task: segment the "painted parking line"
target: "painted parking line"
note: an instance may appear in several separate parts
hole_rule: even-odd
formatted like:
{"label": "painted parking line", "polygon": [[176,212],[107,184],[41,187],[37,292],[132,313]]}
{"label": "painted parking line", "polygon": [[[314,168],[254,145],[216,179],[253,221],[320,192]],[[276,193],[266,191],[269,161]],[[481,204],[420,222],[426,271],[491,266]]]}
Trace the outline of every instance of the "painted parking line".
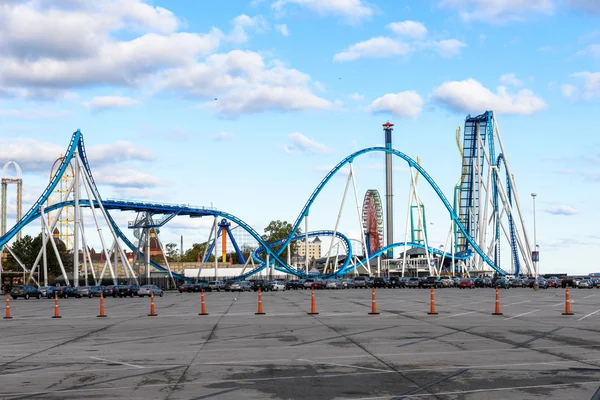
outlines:
{"label": "painted parking line", "polygon": [[524,313],[516,315],[512,317],[506,318],[506,320],[510,320],[518,317],[526,315],[539,311],[542,311],[539,309],[538,309]]}
{"label": "painted parking line", "polygon": [[118,361],[110,360],[98,357],[90,356],[89,358],[107,362],[113,364],[111,363],[123,365],[135,368],[143,369],[146,367]]}
{"label": "painted parking line", "polygon": [[448,316],[440,317],[435,319],[436,321],[439,320],[460,316],[471,314],[484,311],[487,309],[478,309],[480,310],[476,310],[462,313],[449,315]]}
{"label": "painted parking line", "polygon": [[297,361],[301,361],[313,364],[324,365],[335,366],[351,368],[369,370],[369,371],[384,372],[395,372],[395,371],[388,369],[384,369],[365,367],[353,365],[334,363],[313,361],[305,359],[297,359]]}
{"label": "painted parking line", "polygon": [[580,321],[599,312],[600,312],[600,308],[599,310],[597,310],[582,317],[577,320]]}

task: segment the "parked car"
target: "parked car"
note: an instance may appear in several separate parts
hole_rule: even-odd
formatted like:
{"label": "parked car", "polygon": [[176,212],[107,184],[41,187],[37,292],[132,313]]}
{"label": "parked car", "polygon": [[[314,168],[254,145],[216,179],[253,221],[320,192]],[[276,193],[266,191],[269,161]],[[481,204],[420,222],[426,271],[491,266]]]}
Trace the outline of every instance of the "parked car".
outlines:
{"label": "parked car", "polygon": [[158,296],[162,297],[164,293],[162,289],[154,285],[144,285],[138,288],[138,296],[141,297],[147,296],[151,296],[152,292],[155,296],[159,295]]}
{"label": "parked car", "polygon": [[383,277],[374,277],[373,280],[372,287],[377,288],[387,288],[388,286],[387,282],[386,281]]}
{"label": "parked car", "polygon": [[185,283],[178,287],[178,288],[179,293],[188,292],[186,293],[193,292],[197,292],[197,286],[193,283]]}
{"label": "parked car", "polygon": [[494,283],[494,287],[508,289],[511,287],[511,284],[509,280],[505,278],[498,278]]}
{"label": "parked car", "polygon": [[369,286],[369,282],[367,277],[361,276],[357,276],[359,277],[355,277],[354,280],[355,288],[368,288]]}
{"label": "parked car", "polygon": [[[78,294],[77,288],[76,288],[69,286],[60,286],[62,287],[57,287],[57,289],[53,292],[58,296],[56,297],[67,299],[65,298],[74,297],[76,298]],[[49,298],[55,297],[53,293]]]}
{"label": "parked car", "polygon": [[229,291],[237,291],[241,292],[254,290],[253,289],[251,282],[247,281],[243,280],[245,281],[233,281],[229,286]]}
{"label": "parked car", "polygon": [[268,282],[264,280],[257,279],[252,282],[252,291],[253,289],[256,293],[257,292],[259,288],[264,292],[269,290],[268,286]]}
{"label": "parked car", "polygon": [[225,282],[221,280],[215,280],[213,281],[209,281],[208,284],[211,290],[218,291],[224,290],[225,286]]}
{"label": "parked car", "polygon": [[55,286],[42,286],[37,289],[38,293],[42,294],[41,295],[41,297],[48,297],[48,293],[52,294],[56,288]]}
{"label": "parked car", "polygon": [[94,296],[91,293],[90,287],[86,286],[81,286],[77,288],[77,298],[86,297],[90,298]]}
{"label": "parked car", "polygon": [[459,288],[461,289],[468,288],[473,289],[475,288],[475,284],[473,279],[469,278],[462,278],[459,284]]}
{"label": "parked car", "polygon": [[416,277],[410,277],[406,285],[407,287],[411,289],[416,288],[420,288],[421,286],[421,282],[420,278]]}
{"label": "parked car", "polygon": [[281,281],[273,281],[269,283],[269,289],[273,291],[282,291],[286,290],[286,285]]}
{"label": "parked car", "polygon": [[18,285],[13,287],[10,293],[11,297],[16,300],[17,298],[22,297],[27,300],[31,297],[36,297],[34,298],[41,299],[41,295],[36,287],[27,285]]}
{"label": "parked car", "polygon": [[286,282],[286,289],[288,290],[293,289],[295,290],[302,289],[304,280],[289,280],[287,281]]}

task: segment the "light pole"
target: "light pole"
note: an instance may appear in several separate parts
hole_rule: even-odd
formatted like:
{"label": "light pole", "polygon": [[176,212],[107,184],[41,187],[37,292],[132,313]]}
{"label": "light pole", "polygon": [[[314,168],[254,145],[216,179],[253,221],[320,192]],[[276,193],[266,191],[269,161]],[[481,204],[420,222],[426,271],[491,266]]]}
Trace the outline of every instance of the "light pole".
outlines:
{"label": "light pole", "polygon": [[534,232],[534,239],[532,256],[532,260],[534,264],[534,270],[535,276],[537,279],[538,273],[538,266],[539,256],[536,233],[536,216],[535,201],[537,194],[535,193],[531,193],[533,204],[533,210]]}

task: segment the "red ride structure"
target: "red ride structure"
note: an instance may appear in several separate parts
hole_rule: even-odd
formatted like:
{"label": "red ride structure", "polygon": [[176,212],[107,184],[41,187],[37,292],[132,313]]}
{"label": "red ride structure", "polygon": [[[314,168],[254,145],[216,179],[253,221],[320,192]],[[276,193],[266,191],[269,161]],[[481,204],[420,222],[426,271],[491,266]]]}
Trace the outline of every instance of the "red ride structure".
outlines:
{"label": "red ride structure", "polygon": [[367,250],[368,254],[370,255],[380,250],[383,246],[383,215],[381,199],[378,191],[374,189],[370,189],[365,194],[362,211],[363,228],[365,231],[365,239],[368,247]]}

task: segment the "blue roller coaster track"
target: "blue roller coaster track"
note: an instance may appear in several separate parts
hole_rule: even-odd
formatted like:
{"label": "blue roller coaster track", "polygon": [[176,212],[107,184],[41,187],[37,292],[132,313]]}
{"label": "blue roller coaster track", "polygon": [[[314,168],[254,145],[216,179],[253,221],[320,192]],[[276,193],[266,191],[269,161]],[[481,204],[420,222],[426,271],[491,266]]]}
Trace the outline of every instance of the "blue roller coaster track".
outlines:
{"label": "blue roller coaster track", "polygon": [[[156,203],[109,200],[102,200],[94,180],[92,172],[87,159],[82,135],[79,130],[73,134],[65,155],[57,171],[42,194],[24,216],[4,235],[0,239],[0,247],[6,245],[20,230],[40,216],[40,206],[46,203],[49,196],[53,192],[76,152],[91,181],[92,187],[106,212],[109,223],[117,236],[134,252],[135,247],[118,226],[108,211],[113,210],[143,212],[149,212],[155,214],[173,214],[198,217],[207,216],[214,216],[226,218],[243,228],[256,240],[263,252],[266,252],[277,270],[303,277],[305,272],[294,269],[282,260],[280,256],[283,251],[292,240],[298,240],[300,235],[295,235],[302,221],[309,213],[310,208],[324,187],[335,174],[345,165],[352,162],[358,157],[369,153],[378,152],[389,153],[406,161],[410,167],[415,168],[426,180],[438,196],[446,208],[452,220],[465,237],[473,249],[486,263],[500,274],[504,275],[505,271],[498,267],[496,263],[488,257],[467,232],[449,202],[433,179],[417,162],[405,154],[394,149],[382,147],[373,147],[360,150],[352,154],[341,161],[329,172],[312,193],[295,222],[289,237],[280,243],[267,244],[256,230],[239,218],[229,213],[210,208],[198,207],[186,205],[173,205]],[[343,274],[347,271],[352,253],[352,247],[349,240],[344,235],[336,234],[345,244],[348,256],[343,266],[330,276]],[[238,278],[244,278],[258,272],[266,267],[266,260],[256,257],[260,264],[248,273]],[[46,208],[44,212],[51,212],[62,207],[74,205],[72,200],[55,204]],[[80,205],[84,207],[100,207],[99,202],[87,200],[80,200]],[[313,234],[334,235],[332,231],[318,231]],[[167,270],[158,264],[153,262],[153,267],[162,271]],[[369,258],[379,256],[382,251],[391,248],[388,246]],[[429,247],[429,251],[433,253],[440,253],[436,249]],[[273,245],[279,245],[277,252],[272,250]],[[181,279],[188,279],[178,274],[172,274]],[[391,246],[404,246],[404,243],[398,243]],[[415,247],[422,247],[422,245],[411,243]]]}

